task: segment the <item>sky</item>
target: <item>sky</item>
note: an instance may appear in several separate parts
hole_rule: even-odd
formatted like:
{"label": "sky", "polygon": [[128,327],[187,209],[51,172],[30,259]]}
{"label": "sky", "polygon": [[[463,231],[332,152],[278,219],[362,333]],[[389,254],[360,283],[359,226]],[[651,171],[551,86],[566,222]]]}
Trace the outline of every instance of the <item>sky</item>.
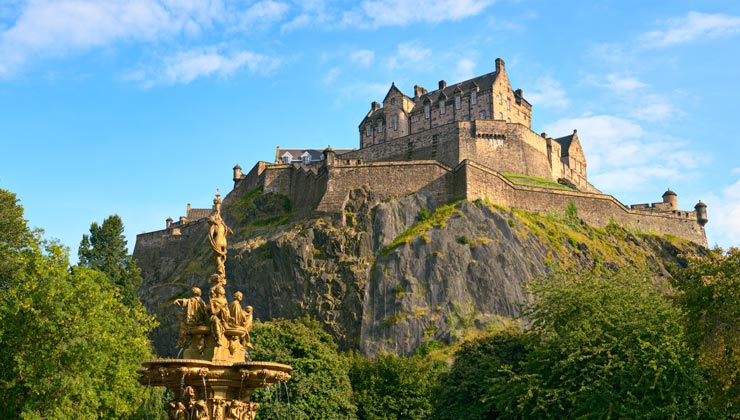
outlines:
{"label": "sky", "polygon": [[404,0],[54,0],[0,0],[0,187],[18,194],[30,226],[44,229],[46,238],[56,238],[70,248],[73,263],[81,237],[93,223],[117,213],[124,221],[130,252],[139,233],[162,229],[166,218],[184,216],[187,202],[194,207],[210,207],[217,187],[224,195],[232,189],[232,167],[238,163],[246,172],[260,160],[273,162],[276,148],[359,148],[358,126],[373,101],[382,101],[392,82],[411,97],[415,83],[434,90],[439,80],[455,83],[494,70],[497,56],[503,59],[514,89],[521,88],[533,108],[532,129],[558,138],[577,129],[587,159],[589,182],[626,204],[657,202],[668,187],[678,194],[679,208],[691,210],[700,199],[709,206],[707,231],[709,246],[738,246],[740,237],[740,2],[709,0],[696,1]]}

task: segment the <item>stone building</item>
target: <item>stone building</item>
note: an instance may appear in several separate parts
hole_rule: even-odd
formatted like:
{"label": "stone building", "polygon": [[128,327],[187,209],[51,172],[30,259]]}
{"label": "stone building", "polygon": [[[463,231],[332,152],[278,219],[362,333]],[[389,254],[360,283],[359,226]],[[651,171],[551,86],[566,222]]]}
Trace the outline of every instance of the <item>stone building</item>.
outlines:
{"label": "stone building", "polygon": [[415,85],[413,97],[407,96],[393,83],[381,104],[375,101],[359,125],[360,148],[355,150],[277,149],[274,162],[259,162],[245,175],[237,164],[233,171],[234,188],[224,201],[224,206],[259,186],[267,193],[280,193],[290,198],[292,209],[299,209],[334,218],[340,223],[344,222],[344,210],[352,190],[367,189],[379,199],[391,199],[419,192],[429,194],[437,204],[454,199],[485,199],[499,205],[535,212],[562,212],[571,202],[577,206],[579,217],[591,225],[602,226],[615,222],[643,231],[674,235],[707,245],[704,226],[707,222],[706,205],[700,202],[691,210],[679,210],[676,192],[666,191],[661,202],[626,206],[610,195],[604,194],[588,182],[586,158],[577,131],[555,138],[531,130],[533,110],[521,89],[512,90],[503,59],[498,58],[493,72],[451,85],[442,80],[434,92]]}

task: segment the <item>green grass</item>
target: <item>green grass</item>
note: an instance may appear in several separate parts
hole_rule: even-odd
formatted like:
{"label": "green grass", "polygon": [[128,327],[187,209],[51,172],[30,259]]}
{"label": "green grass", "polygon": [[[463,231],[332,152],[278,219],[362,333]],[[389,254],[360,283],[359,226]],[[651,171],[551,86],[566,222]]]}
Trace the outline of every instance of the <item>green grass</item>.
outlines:
{"label": "green grass", "polygon": [[518,174],[502,173],[503,176],[516,185],[529,186],[559,190],[570,191],[575,191],[575,190],[567,186],[551,180],[537,177]]}
{"label": "green grass", "polygon": [[[410,243],[416,237],[434,228],[441,228],[446,226],[446,221],[454,214],[459,212],[457,206],[460,201],[456,201],[439,207],[436,211],[422,218],[417,218],[417,222],[398,236],[388,245],[382,251],[382,255],[387,255],[392,250],[402,245]],[[421,239],[427,244],[429,239],[428,235]]]}

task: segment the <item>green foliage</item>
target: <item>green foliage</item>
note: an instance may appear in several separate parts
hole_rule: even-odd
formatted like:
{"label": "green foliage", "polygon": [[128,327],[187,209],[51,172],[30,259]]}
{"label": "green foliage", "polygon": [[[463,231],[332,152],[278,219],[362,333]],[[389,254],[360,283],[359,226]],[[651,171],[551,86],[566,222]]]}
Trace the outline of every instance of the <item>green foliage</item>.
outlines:
{"label": "green foliage", "polygon": [[416,219],[418,222],[422,222],[430,218],[430,213],[428,208],[425,207],[421,209],[417,215]]}
{"label": "green foliage", "polygon": [[518,328],[511,327],[480,338],[463,342],[455,355],[455,361],[449,372],[441,373],[436,391],[434,418],[442,420],[482,420],[496,418],[500,416],[495,407],[498,400],[489,397],[491,385],[497,381],[505,380],[508,372],[517,371],[529,352],[527,344],[528,336]]}
{"label": "green foliage", "polygon": [[489,379],[490,387],[485,401],[492,401],[501,418],[605,418],[706,418],[702,408],[701,380],[690,349],[686,344],[680,310],[672,304],[662,288],[653,281],[650,275],[635,273],[623,273],[600,279],[590,274],[568,277],[557,275],[531,286],[535,302],[524,314],[531,320],[532,329],[527,333],[532,341],[526,359],[519,364]]}
{"label": "green foliage", "polygon": [[137,295],[138,290],[142,282],[141,272],[133,259],[128,253],[126,246],[127,242],[124,235],[124,225],[119,215],[112,215],[105,219],[100,226],[96,221],[91,224],[89,235],[84,234],[79,247],[78,253],[80,261],[78,265],[98,270],[104,273],[108,279],[120,292],[124,303],[131,308],[141,304]]}
{"label": "green foliage", "polygon": [[430,215],[422,220],[417,217],[417,222],[402,233],[383,249],[382,254],[387,255],[392,250],[404,244],[408,243],[419,235],[434,228],[440,228],[446,226],[446,222],[453,214],[458,213],[457,207],[459,200],[442,206],[438,208]]}
{"label": "green foliage", "polygon": [[392,354],[380,354],[375,362],[371,361],[359,354],[350,355],[351,362],[350,377],[354,392],[353,397],[358,409],[358,418],[362,420],[419,420],[432,418],[433,385],[437,377],[446,367],[445,363],[425,358],[421,356],[399,357]]}
{"label": "green foliage", "polygon": [[576,222],[579,220],[577,207],[574,201],[573,200],[569,200],[567,205],[566,207],[565,214],[566,220],[570,221],[571,222]]}
{"label": "green foliage", "polygon": [[5,288],[15,274],[23,265],[23,254],[32,238],[32,234],[27,227],[26,221],[23,217],[23,209],[18,200],[15,194],[0,188],[0,288]]}
{"label": "green foliage", "polygon": [[537,177],[519,174],[503,173],[503,176],[514,184],[519,185],[552,189],[559,190],[572,191],[575,189],[551,180]]}
{"label": "green foliage", "polygon": [[254,400],[261,403],[260,418],[291,418],[295,420],[313,419],[342,420],[356,418],[356,409],[351,400],[352,391],[348,375],[349,366],[346,360],[338,355],[337,346],[332,337],[323,331],[317,321],[306,318],[302,318],[292,321],[278,320],[262,323],[256,321],[251,333],[255,349],[249,353],[253,360],[270,361],[288,364],[293,367],[292,378],[287,384],[290,401],[289,405],[284,387],[279,388],[281,397],[279,402],[277,387],[256,392]]}
{"label": "green foliage", "polygon": [[685,318],[689,341],[697,353],[707,381],[711,406],[725,418],[740,418],[740,248],[731,248],[725,255],[721,249],[713,250],[707,257],[691,259],[688,268],[675,278],[674,284],[680,292],[677,300],[686,313]]}
{"label": "green foliage", "polygon": [[[11,254],[16,264],[12,277],[5,277],[3,291],[0,296],[0,364],[4,367],[0,371],[0,418],[33,418],[76,419],[125,418],[135,412],[147,396],[137,382],[136,370],[142,360],[151,356],[147,335],[155,321],[140,308],[129,308],[123,305],[116,291],[102,272],[83,267],[70,270],[67,251],[55,243],[44,242],[39,233],[31,234],[22,220],[22,209],[12,200],[2,200],[0,213],[16,215],[14,223],[4,226],[0,238],[15,237],[19,242],[3,250]],[[8,196],[8,192],[0,190],[0,196]]]}
{"label": "green foliage", "polygon": [[224,213],[228,217],[228,221],[234,226],[241,226],[240,230],[243,234],[254,228],[271,227],[282,225],[288,223],[288,216],[291,210],[291,204],[288,197],[280,194],[264,194],[262,185],[244,194],[237,200],[224,209]]}

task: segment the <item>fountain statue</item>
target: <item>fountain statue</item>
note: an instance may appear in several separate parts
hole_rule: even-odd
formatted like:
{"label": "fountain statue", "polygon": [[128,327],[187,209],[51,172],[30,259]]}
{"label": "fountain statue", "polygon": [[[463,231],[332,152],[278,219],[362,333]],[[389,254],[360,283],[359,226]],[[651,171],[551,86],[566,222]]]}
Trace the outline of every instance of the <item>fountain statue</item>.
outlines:
{"label": "fountain statue", "polygon": [[143,367],[137,371],[140,375],[139,382],[146,386],[165,386],[175,397],[166,407],[170,420],[254,420],[259,404],[250,401],[253,390],[289,380],[292,368],[282,363],[247,361],[247,351],[252,348],[250,332],[252,322],[253,310],[251,306],[242,307],[243,293],[238,291],[234,294],[232,303],[228,304],[224,287],[227,283],[225,268],[228,235],[233,233],[221,217],[221,199],[218,191],[214,200],[213,214],[207,219],[210,226],[208,237],[213,252],[211,257],[217,264],[216,272],[209,277],[210,289],[207,304],[201,297],[201,290],[195,286],[191,290],[191,297],[177,299],[173,302],[180,311],[178,317],[180,325],[177,346],[182,354],[182,358],[149,360],[142,363]]}

